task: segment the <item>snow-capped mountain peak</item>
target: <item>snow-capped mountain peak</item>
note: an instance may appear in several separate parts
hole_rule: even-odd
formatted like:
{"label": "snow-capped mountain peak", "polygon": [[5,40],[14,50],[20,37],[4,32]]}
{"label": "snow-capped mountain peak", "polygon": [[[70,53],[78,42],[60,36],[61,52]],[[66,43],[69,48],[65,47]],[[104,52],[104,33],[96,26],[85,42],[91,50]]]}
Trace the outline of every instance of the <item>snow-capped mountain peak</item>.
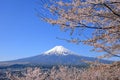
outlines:
{"label": "snow-capped mountain peak", "polygon": [[55,46],[55,47],[43,53],[46,55],[53,55],[51,54],[60,55],[64,55],[75,54],[73,52],[67,49],[62,46]]}

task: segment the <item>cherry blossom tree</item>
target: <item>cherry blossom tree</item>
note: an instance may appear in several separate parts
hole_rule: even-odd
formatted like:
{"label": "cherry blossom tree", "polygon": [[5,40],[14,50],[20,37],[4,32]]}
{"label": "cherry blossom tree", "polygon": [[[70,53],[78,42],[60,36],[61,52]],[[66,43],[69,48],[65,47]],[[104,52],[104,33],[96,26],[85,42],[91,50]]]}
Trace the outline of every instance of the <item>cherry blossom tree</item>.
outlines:
{"label": "cherry blossom tree", "polygon": [[7,72],[7,74],[6,74],[8,79],[2,78],[0,76],[0,80],[120,80],[120,62],[116,62],[112,64],[102,64],[98,66],[93,66],[95,65],[88,67],[90,68],[81,68],[64,66],[58,66],[56,69],[55,65],[52,69],[48,69],[47,71],[42,71],[44,70],[36,67],[37,68],[27,68],[27,70],[23,71],[25,70],[21,70],[20,73],[22,74],[18,74],[18,75],[14,73],[14,75],[12,71],[11,72]]}
{"label": "cherry blossom tree", "polygon": [[70,31],[71,35],[74,35],[72,39],[63,39],[66,40],[69,42],[72,42],[77,44],[82,43],[86,44],[87,45],[94,46],[93,51],[102,52],[106,53],[105,54],[99,57],[103,58],[104,57],[111,57],[113,56],[120,57],[120,0],[50,0],[52,1],[46,0],[40,0],[40,7],[43,7],[39,9],[36,10],[39,12],[38,15],[41,19],[45,21],[54,25],[59,25],[61,29],[66,31],[66,30]]}

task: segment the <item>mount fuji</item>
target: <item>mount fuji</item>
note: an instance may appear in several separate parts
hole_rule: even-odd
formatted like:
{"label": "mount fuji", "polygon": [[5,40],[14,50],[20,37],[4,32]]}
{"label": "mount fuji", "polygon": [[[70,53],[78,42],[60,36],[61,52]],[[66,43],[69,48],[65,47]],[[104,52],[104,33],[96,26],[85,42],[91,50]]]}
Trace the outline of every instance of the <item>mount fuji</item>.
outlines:
{"label": "mount fuji", "polygon": [[60,55],[58,56],[62,55],[64,56],[67,55],[75,55],[75,53],[67,49],[62,46],[55,46],[55,47],[43,53],[43,55]]}
{"label": "mount fuji", "polygon": [[[87,63],[83,62],[83,60],[91,61],[95,61],[99,59],[91,57],[80,56],[79,54],[77,54],[72,51],[67,49],[62,46],[55,46],[55,47],[47,51],[42,53],[39,55],[31,57],[21,59],[9,61],[4,62],[0,62],[0,64],[5,64],[3,65],[10,64],[8,65],[21,64],[32,64],[47,65],[82,65]],[[99,62],[104,63],[111,63],[111,61],[103,60],[101,60],[103,59],[99,60]]]}

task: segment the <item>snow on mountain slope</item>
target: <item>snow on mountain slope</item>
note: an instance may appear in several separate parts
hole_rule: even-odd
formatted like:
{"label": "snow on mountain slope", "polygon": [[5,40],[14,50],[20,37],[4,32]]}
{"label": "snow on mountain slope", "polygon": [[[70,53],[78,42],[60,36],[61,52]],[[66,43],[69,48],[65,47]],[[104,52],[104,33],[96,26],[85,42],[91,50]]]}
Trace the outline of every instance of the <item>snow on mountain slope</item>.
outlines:
{"label": "snow on mountain slope", "polygon": [[55,47],[43,53],[45,55],[54,55],[52,54],[59,55],[69,55],[74,54],[75,56],[75,53],[67,49],[62,46],[55,46]]}
{"label": "snow on mountain slope", "polygon": [[[84,64],[86,65],[85,61],[84,63],[83,60],[92,61],[93,61],[93,62],[97,60],[98,62],[98,59],[96,58],[90,57],[80,56],[80,55],[73,52],[67,49],[62,46],[55,46],[55,47],[39,55],[25,58],[14,60],[10,61],[0,62],[0,65],[6,65],[10,64],[8,65],[19,64],[26,64],[24,63],[28,64],[32,64],[47,65],[84,65]],[[111,63],[111,61],[104,60],[100,59],[99,62],[104,63]]]}

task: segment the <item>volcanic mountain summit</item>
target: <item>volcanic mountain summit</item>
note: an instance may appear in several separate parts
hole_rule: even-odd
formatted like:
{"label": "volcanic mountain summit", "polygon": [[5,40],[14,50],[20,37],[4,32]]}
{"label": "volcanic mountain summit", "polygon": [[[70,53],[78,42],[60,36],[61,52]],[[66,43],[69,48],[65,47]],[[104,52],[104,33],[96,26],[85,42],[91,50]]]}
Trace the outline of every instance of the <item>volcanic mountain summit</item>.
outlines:
{"label": "volcanic mountain summit", "polygon": [[55,47],[43,53],[43,54],[48,55],[69,55],[76,54],[71,51],[67,49],[62,46],[55,46]]}
{"label": "volcanic mountain summit", "polygon": [[[16,64],[30,64],[45,65],[80,65],[87,64],[82,61],[85,60],[90,61],[94,61],[98,60],[97,58],[89,57],[81,56],[75,53],[70,50],[67,49],[62,46],[55,46],[55,47],[47,51],[42,53],[39,55],[31,57],[19,59],[18,60],[14,60],[10,61],[2,62],[2,64],[6,63],[7,64],[13,64],[11,65]],[[111,63],[111,61],[103,60],[99,60],[99,62],[106,63]]]}

